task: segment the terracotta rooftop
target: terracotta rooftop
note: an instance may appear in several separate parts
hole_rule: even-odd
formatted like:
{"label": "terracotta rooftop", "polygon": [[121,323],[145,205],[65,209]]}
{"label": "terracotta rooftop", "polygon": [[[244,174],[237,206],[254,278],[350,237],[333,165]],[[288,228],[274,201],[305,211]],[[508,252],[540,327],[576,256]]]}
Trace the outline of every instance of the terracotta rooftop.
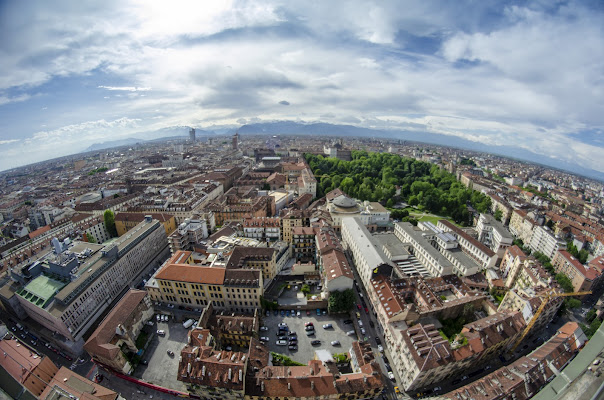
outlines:
{"label": "terracotta rooftop", "polygon": [[131,289],[120,300],[92,334],[84,345],[85,350],[92,355],[99,355],[112,360],[121,349],[111,342],[116,335],[116,329],[119,324],[123,324],[137,307],[147,294],[146,291]]}

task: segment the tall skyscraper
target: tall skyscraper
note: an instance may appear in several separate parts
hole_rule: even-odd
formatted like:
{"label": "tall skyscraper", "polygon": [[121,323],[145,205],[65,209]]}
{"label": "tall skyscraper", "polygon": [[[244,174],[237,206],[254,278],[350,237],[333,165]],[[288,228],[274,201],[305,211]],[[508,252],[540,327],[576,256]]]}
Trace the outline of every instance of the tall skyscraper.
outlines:
{"label": "tall skyscraper", "polygon": [[233,150],[237,150],[238,148],[238,137],[239,139],[238,131],[237,133],[233,135],[232,140],[232,148]]}
{"label": "tall skyscraper", "polygon": [[193,128],[191,128],[189,132],[189,140],[194,143],[196,140],[196,136],[195,129]]}

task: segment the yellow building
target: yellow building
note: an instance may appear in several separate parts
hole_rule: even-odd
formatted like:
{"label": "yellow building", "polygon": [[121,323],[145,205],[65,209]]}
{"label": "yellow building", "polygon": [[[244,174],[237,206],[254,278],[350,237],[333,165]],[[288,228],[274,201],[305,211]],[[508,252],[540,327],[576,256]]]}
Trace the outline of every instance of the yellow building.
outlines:
{"label": "yellow building", "polygon": [[118,236],[121,236],[144,220],[145,215],[151,215],[153,219],[159,220],[164,227],[167,237],[176,230],[177,226],[175,217],[173,215],[164,213],[151,213],[121,212],[115,216],[115,225],[117,230]]}
{"label": "yellow building", "polygon": [[146,284],[146,289],[154,301],[164,302],[180,306],[200,309],[211,303],[214,309],[241,312],[252,312],[261,307],[260,302],[263,287],[261,270],[248,267],[230,266],[226,267],[195,264],[192,257],[192,252],[186,251],[177,251],[156,273]]}

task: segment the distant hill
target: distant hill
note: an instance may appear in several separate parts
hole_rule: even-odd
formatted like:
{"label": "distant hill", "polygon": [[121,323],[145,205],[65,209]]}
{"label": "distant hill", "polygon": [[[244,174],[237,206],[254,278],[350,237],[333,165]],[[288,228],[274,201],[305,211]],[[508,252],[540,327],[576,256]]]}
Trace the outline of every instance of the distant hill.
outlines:
{"label": "distant hill", "polygon": [[132,145],[138,143],[144,142],[145,140],[134,138],[126,138],[124,139],[116,140],[93,144],[84,151],[95,151],[109,148]]}
{"label": "distant hill", "polygon": [[238,129],[239,134],[259,134],[276,135],[280,134],[295,135],[344,136],[386,138],[404,140],[466,149],[494,154],[544,165],[557,169],[564,170],[604,182],[604,173],[552,158],[517,147],[511,145],[505,146],[494,146],[472,141],[449,135],[444,135],[422,131],[382,130],[358,127],[350,125],[337,125],[325,123],[301,123],[290,121],[279,121],[275,122],[247,124]]}

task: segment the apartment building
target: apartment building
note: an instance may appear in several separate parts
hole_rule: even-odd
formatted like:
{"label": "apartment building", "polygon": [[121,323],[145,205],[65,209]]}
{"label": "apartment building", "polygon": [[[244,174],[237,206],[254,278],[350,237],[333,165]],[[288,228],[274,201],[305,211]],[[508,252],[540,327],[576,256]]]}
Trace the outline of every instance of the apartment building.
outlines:
{"label": "apartment building", "polygon": [[505,226],[491,215],[487,214],[480,214],[478,221],[475,228],[478,233],[478,240],[484,244],[501,257],[507,248],[511,246],[514,238]]}
{"label": "apartment building", "polygon": [[552,260],[552,265],[557,273],[563,273],[572,281],[573,287],[575,292],[595,290],[600,284],[602,279],[602,273],[599,269],[588,266],[582,264],[566,250],[558,250],[555,254]]}
{"label": "apartment building", "polygon": [[80,243],[79,247],[68,249],[73,256],[67,256],[72,262],[56,264],[51,271],[55,273],[52,277],[42,274],[31,281],[17,292],[19,301],[26,312],[32,319],[54,332],[60,333],[71,342],[81,342],[83,335],[97,320],[111,303],[151,265],[155,263],[167,253],[167,239],[163,227],[159,222],[149,218],[108,246],[100,246],[93,250],[87,250],[96,245]]}
{"label": "apartment building", "polygon": [[259,241],[266,242],[278,241],[281,237],[281,222],[279,218],[259,217],[261,218],[245,218],[243,221],[243,236],[246,237],[255,239]]}
{"label": "apartment building", "polygon": [[526,325],[531,321],[541,305],[543,301],[548,301],[542,312],[535,322],[531,332],[537,332],[550,323],[561,306],[563,301],[563,297],[553,297],[546,300],[545,294],[550,288],[538,288],[534,289],[529,287],[529,288],[510,289],[506,294],[497,311],[516,311],[521,312]]}
{"label": "apartment building", "polygon": [[282,240],[291,243],[292,241],[292,229],[295,227],[310,226],[310,212],[303,210],[292,210],[282,210],[280,214],[281,226]]}
{"label": "apartment building", "polygon": [[213,266],[209,264],[196,264],[192,256],[193,252],[185,251],[176,251],[149,280],[145,286],[152,300],[182,306],[196,308],[204,308],[210,303],[215,310],[232,310],[236,312],[252,313],[261,306],[260,301],[263,291],[263,278],[261,269],[236,263],[225,266]]}
{"label": "apartment building", "polygon": [[443,231],[452,233],[456,238],[462,251],[472,258],[482,269],[494,268],[499,258],[495,252],[473,237],[447,220],[439,220],[436,227]]}
{"label": "apartment building", "polygon": [[515,245],[506,249],[506,250],[502,258],[502,262],[500,264],[500,269],[501,275],[505,282],[505,287],[512,287],[521,266],[527,258],[526,254],[517,246]]}
{"label": "apartment building", "polygon": [[196,245],[199,245],[203,240],[207,238],[209,233],[207,224],[204,219],[186,219],[169,235],[168,239],[170,250],[172,254],[179,250],[192,251]]}
{"label": "apartment building", "polygon": [[316,262],[316,229],[312,227],[294,227],[292,230],[292,239],[291,243],[293,256],[297,261],[307,262],[309,261]]}
{"label": "apartment building", "polygon": [[568,322],[550,339],[544,344],[526,356],[522,357],[510,364],[494,371],[482,378],[444,394],[438,397],[453,400],[466,399],[496,400],[506,398],[517,400],[527,400],[531,398],[552,379],[557,376],[578,352],[585,340],[585,336],[576,322]]}
{"label": "apartment building", "polygon": [[127,358],[125,352],[136,354],[139,350],[136,345],[136,340],[144,325],[148,321],[154,316],[154,310],[150,298],[145,291],[131,289],[123,296],[88,339],[84,348],[95,362],[99,362],[125,374],[129,374],[134,370]]}
{"label": "apartment building", "polygon": [[530,241],[528,245],[533,252],[540,252],[552,260],[557,251],[566,249],[566,242],[556,237],[552,231],[547,226],[536,226],[533,230]]}
{"label": "apartment building", "polygon": [[528,215],[526,211],[518,209],[514,209],[512,213],[510,218],[510,222],[508,226],[510,233],[528,245],[531,239],[533,230],[537,223]]}
{"label": "apartment building", "polygon": [[214,213],[216,225],[221,226],[227,221],[234,220],[242,222],[245,218],[264,217],[273,217],[275,214],[275,201],[273,197],[269,196],[258,196],[257,190],[247,190],[243,188],[232,188],[222,196],[208,203],[204,209]]}
{"label": "apartment building", "polygon": [[279,271],[278,266],[280,265],[278,261],[285,254],[282,247],[252,247],[236,246],[233,251],[226,265],[228,269],[232,269],[237,268],[259,270],[262,274],[264,280],[268,280],[274,278]]}
{"label": "apartment building", "polygon": [[514,342],[521,333],[525,325],[519,312],[499,312],[490,316],[465,325],[459,337],[452,343],[444,339],[434,325],[420,323],[403,331],[400,342],[393,344],[401,350],[393,355],[393,363],[399,373],[405,391],[414,391],[437,383],[475,367],[500,353]]}
{"label": "apartment building", "polygon": [[2,370],[2,378],[0,385],[6,398],[17,399],[61,399],[65,398],[95,400],[125,400],[119,394],[96,383],[76,373],[65,367],[58,368],[46,355],[37,353],[34,349],[8,334],[0,342],[0,351],[3,355],[0,359],[0,370]]}

